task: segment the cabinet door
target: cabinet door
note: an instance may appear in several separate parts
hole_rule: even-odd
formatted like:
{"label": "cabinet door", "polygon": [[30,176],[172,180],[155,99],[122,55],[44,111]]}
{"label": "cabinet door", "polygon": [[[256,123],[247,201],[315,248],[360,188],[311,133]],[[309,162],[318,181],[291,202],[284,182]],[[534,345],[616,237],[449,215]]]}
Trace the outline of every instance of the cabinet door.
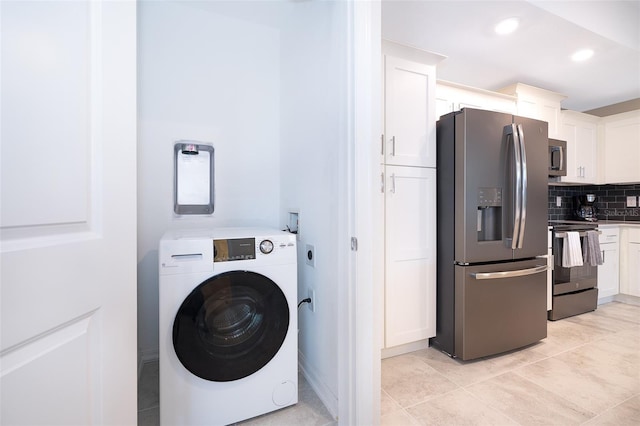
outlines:
{"label": "cabinet door", "polygon": [[562,138],[567,141],[567,176],[562,177],[561,182],[582,183],[596,183],[597,177],[597,125],[594,123],[580,122],[565,118],[562,127]]}
{"label": "cabinet door", "polygon": [[385,347],[391,347],[424,339],[435,336],[436,304],[436,173],[435,169],[408,167],[387,166],[385,172],[385,295]]}
{"label": "cabinet door", "polygon": [[640,181],[640,113],[625,114],[623,119],[619,119],[605,123],[605,142],[604,146],[606,151],[605,158],[605,183],[615,183],[636,182]]}
{"label": "cabinet door", "polygon": [[619,290],[619,259],[618,242],[601,244],[600,247],[602,252],[603,264],[598,267],[598,286],[599,290],[598,297],[600,298],[609,297],[618,294]]}
{"label": "cabinet door", "polygon": [[401,59],[386,55],[385,60],[385,164],[430,167],[436,167],[435,90],[435,67]]}
{"label": "cabinet door", "polygon": [[624,287],[621,287],[620,292],[634,296],[640,297],[640,242],[630,242],[626,244],[627,253],[626,280]]}

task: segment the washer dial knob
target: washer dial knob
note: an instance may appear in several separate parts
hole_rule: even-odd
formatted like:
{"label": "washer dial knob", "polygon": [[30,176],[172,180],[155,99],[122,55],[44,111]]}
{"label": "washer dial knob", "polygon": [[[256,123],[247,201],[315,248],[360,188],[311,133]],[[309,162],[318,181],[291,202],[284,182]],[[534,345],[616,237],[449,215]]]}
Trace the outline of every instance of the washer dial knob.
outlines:
{"label": "washer dial knob", "polygon": [[262,242],[261,240],[259,247],[260,247],[260,251],[264,254],[268,254],[272,252],[274,248],[274,245],[272,241],[268,240],[263,240]]}

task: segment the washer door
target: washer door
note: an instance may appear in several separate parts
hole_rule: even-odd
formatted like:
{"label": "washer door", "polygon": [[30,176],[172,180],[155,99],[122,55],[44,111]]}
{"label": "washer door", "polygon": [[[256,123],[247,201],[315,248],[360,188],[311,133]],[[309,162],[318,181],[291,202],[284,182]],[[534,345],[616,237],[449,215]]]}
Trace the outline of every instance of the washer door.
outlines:
{"label": "washer door", "polygon": [[173,345],[179,360],[191,373],[206,380],[222,382],[237,380],[251,375],[267,364],[278,352],[284,341],[289,327],[290,315],[286,297],[280,288],[270,279],[257,273],[246,271],[231,271],[210,278],[195,288],[183,302],[175,318],[173,329]]}

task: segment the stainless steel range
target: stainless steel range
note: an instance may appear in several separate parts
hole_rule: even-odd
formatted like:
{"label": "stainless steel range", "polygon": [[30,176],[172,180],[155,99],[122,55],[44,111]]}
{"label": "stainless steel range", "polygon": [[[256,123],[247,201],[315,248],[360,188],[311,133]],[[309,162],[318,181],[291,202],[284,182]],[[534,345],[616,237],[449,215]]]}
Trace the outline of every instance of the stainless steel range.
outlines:
{"label": "stainless steel range", "polygon": [[597,223],[589,222],[573,223],[552,223],[553,231],[553,249],[554,261],[552,293],[552,309],[548,314],[549,320],[556,320],[595,310],[597,306],[598,291],[597,284],[597,266],[588,261],[584,261],[582,266],[563,266],[564,245],[568,243],[568,232],[578,232],[581,247],[588,243],[587,236],[587,231],[598,231]]}

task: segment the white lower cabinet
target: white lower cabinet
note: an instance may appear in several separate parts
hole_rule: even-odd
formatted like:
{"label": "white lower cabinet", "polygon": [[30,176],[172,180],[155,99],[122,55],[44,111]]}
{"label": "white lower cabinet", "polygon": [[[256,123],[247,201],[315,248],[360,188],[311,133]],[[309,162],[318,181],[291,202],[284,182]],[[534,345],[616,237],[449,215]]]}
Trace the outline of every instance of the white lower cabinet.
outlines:
{"label": "white lower cabinet", "polygon": [[435,336],[436,322],[436,169],[386,165],[385,170],[385,322],[384,344],[385,348],[407,344]]}
{"label": "white lower cabinet", "polygon": [[627,248],[628,255],[627,272],[627,280],[624,291],[623,293],[635,296],[640,297],[640,240],[635,242],[629,242]]}
{"label": "white lower cabinet", "polygon": [[620,293],[640,297],[640,227],[635,227],[631,228],[623,228],[621,239],[622,253],[621,260]]}
{"label": "white lower cabinet", "polygon": [[601,233],[599,238],[601,253],[602,251],[603,264],[598,267],[598,298],[601,299],[611,297],[619,293],[619,228],[600,228]]}

